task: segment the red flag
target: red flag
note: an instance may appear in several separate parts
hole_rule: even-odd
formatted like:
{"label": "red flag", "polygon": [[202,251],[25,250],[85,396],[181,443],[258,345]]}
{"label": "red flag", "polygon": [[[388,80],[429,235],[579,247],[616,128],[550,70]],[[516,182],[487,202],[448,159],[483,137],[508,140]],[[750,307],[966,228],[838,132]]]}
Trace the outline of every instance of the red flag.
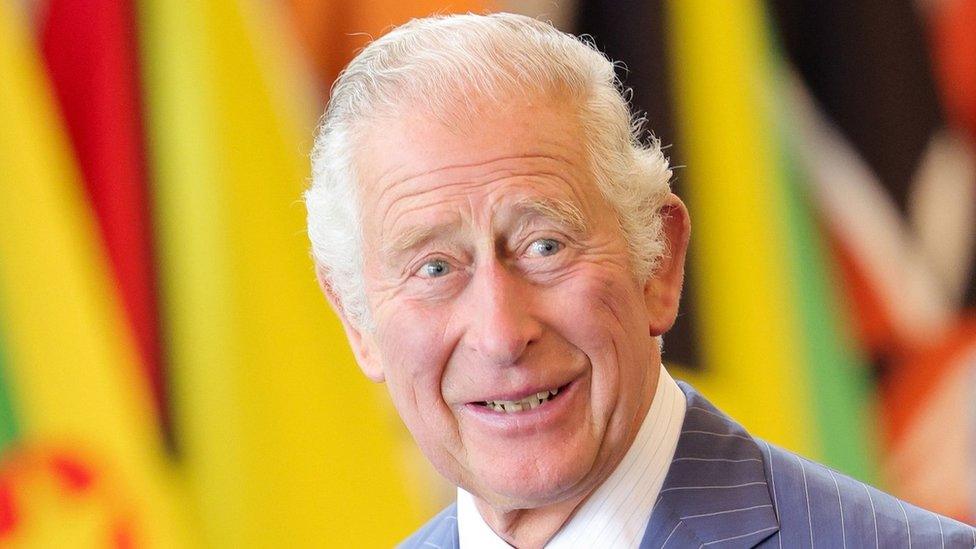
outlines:
{"label": "red flag", "polygon": [[101,236],[112,267],[114,279],[135,337],[144,368],[163,420],[163,391],[150,226],[146,183],[133,5],[125,0],[50,0],[41,23],[41,39],[44,57],[84,179],[88,196],[98,220]]}

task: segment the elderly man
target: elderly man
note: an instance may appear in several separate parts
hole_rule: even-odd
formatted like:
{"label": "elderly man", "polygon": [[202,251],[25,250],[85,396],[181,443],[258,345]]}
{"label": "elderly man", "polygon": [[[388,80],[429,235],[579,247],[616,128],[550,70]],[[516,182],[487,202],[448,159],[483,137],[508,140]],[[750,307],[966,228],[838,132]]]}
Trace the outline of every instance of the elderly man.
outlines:
{"label": "elderly man", "polygon": [[972,547],[976,542],[973,528],[922,510],[754,438],[687,385],[678,385],[661,365],[661,338],[677,314],[690,223],[684,204],[669,191],[670,168],[657,143],[642,144],[610,62],[594,48],[543,23],[518,15],[434,17],[405,24],[372,43],[351,62],[336,84],[316,142],[312,185],[306,195],[313,252],[321,285],[344,327],[360,367],[371,380],[385,382],[400,416],[435,469],[458,487],[457,501],[404,543],[406,547],[806,547]]}

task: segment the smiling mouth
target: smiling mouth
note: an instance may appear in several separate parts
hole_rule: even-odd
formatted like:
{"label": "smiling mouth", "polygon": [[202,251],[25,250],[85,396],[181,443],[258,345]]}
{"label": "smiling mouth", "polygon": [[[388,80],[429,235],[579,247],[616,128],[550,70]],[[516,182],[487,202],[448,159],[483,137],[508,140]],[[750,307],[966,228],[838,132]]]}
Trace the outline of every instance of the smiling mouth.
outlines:
{"label": "smiling mouth", "polygon": [[478,404],[497,412],[510,413],[517,413],[534,409],[544,405],[554,399],[561,389],[566,388],[563,386],[530,395],[521,399],[512,401],[502,400],[483,401]]}

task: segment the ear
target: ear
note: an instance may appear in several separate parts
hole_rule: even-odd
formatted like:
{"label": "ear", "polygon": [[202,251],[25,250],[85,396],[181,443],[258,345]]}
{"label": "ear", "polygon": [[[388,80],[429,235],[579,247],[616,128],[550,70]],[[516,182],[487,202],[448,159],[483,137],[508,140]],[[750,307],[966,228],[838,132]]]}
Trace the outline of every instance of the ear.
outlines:
{"label": "ear", "polygon": [[374,382],[381,383],[385,381],[385,376],[379,354],[376,349],[372,334],[363,332],[362,328],[350,320],[346,314],[324,268],[317,265],[316,270],[316,277],[332,309],[339,318],[359,366],[366,376]]}
{"label": "ear", "polygon": [[661,335],[671,328],[676,318],[679,304],[684,272],[684,266],[690,233],[690,220],[688,212],[682,201],[672,192],[660,210],[663,220],[662,229],[666,247],[664,255],[661,259],[655,274],[646,281],[644,288],[645,303],[647,308],[650,336],[655,337]]}

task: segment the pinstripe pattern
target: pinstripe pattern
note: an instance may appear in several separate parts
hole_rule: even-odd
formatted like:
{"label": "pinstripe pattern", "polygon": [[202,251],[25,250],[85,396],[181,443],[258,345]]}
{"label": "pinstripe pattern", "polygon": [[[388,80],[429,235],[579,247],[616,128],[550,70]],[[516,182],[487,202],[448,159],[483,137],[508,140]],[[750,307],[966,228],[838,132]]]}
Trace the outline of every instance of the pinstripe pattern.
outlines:
{"label": "pinstripe pattern", "polygon": [[688,406],[680,440],[670,469],[661,492],[661,498],[655,507],[640,547],[652,548],[666,547],[750,547],[774,533],[778,528],[775,505],[771,495],[773,481],[779,482],[779,476],[773,477],[766,474],[763,456],[759,447],[748,434],[695,393],[686,384],[680,384],[688,399]]}
{"label": "pinstripe pattern", "polygon": [[[976,528],[925,511],[843,475],[749,436],[742,427],[722,414],[686,384],[679,383],[688,398],[688,409],[674,458],[640,545],[642,549],[674,548],[779,547],[798,548],[871,547],[888,548],[937,547],[956,549],[976,547]],[[457,549],[456,515],[452,504],[401,546],[409,548],[441,547]]]}
{"label": "pinstripe pattern", "polygon": [[[713,407],[689,386],[681,384],[689,402],[681,439],[662,493],[663,497],[654,511],[641,547],[661,548],[667,538],[667,547],[796,547],[893,547],[897,548],[932,547],[973,548],[973,528],[915,507],[822,466],[753,438],[738,425]],[[670,498],[686,487],[696,488],[704,485],[715,486],[705,497]],[[763,492],[749,492],[758,483],[769,488]],[[686,520],[691,516],[703,516],[698,522]],[[739,489],[723,489],[719,486],[735,486]],[[747,514],[768,511],[755,517]],[[706,515],[721,520],[707,521]]]}
{"label": "pinstripe pattern", "polygon": [[842,535],[843,549],[847,549],[847,544],[845,526],[843,504],[843,499],[836,478],[831,470],[828,469],[831,479],[834,484],[838,501],[840,520],[840,528]]}

